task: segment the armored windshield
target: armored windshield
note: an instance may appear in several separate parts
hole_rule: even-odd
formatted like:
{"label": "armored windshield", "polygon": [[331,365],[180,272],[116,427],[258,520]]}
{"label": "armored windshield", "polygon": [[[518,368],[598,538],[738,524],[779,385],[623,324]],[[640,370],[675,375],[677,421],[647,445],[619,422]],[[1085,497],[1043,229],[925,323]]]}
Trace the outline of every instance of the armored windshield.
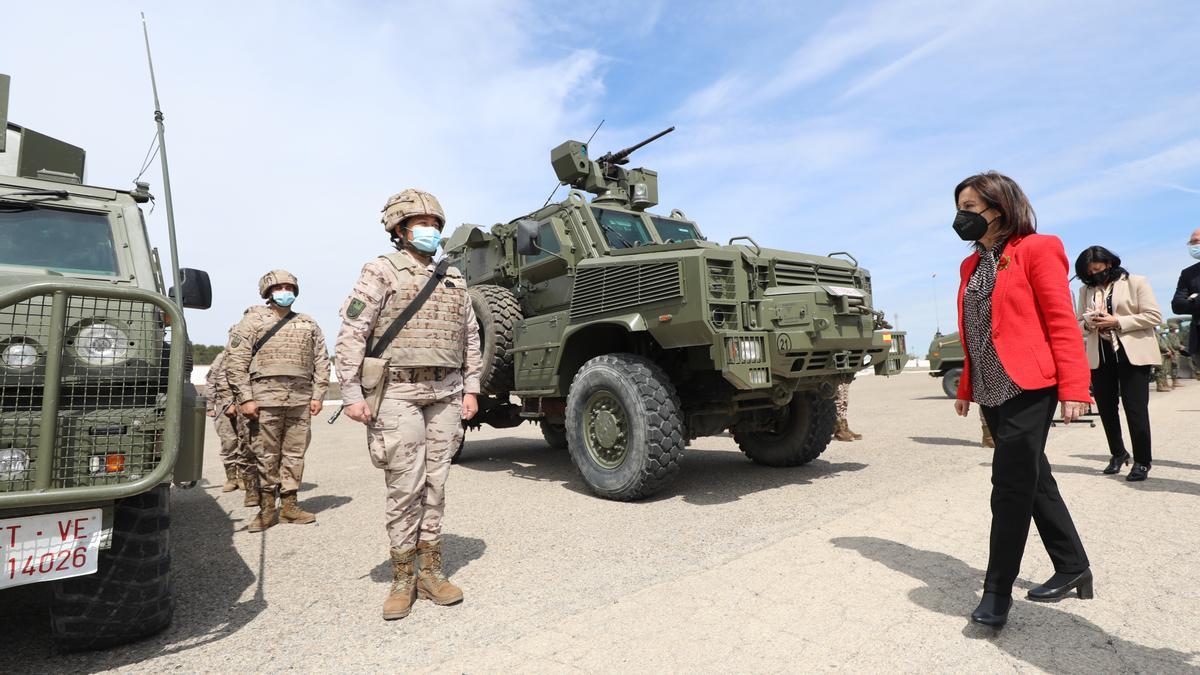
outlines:
{"label": "armored windshield", "polygon": [[703,238],[694,225],[688,222],[657,216],[650,215],[650,220],[658,232],[660,239],[665,243],[674,243],[689,240],[702,240]]}
{"label": "armored windshield", "polygon": [[42,268],[63,273],[116,276],[118,269],[111,227],[105,214],[87,213],[4,202],[0,202],[0,265],[15,265]]}
{"label": "armored windshield", "polygon": [[592,206],[593,213],[609,244],[613,248],[628,248],[652,243],[652,238],[639,215],[601,208]]}

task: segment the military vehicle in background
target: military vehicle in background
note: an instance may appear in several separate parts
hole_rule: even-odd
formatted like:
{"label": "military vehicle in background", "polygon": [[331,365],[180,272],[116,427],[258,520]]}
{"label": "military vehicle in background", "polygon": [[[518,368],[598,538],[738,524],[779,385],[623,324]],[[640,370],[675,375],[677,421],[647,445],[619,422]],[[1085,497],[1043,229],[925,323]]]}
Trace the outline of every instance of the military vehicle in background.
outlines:
{"label": "military vehicle in background", "polygon": [[956,398],[958,387],[966,357],[961,342],[958,332],[942,335],[939,331],[934,337],[930,344],[927,356],[929,363],[929,373],[931,377],[942,377],[942,389],[948,398]]}
{"label": "military vehicle in background", "polygon": [[729,431],[750,460],[773,467],[802,465],[817,458],[830,442],[835,420],[833,399],[837,386],[867,366],[884,375],[901,371],[905,362],[904,333],[881,329],[884,315],[873,307],[870,275],[846,252],[822,256],[763,248],[748,236],[733,237],[725,246],[705,239],[698,225],[677,209],[664,216],[647,210],[658,203],[658,175],[648,168],[625,168],[631,152],[671,131],[667,130],[628,149],[591,158],[587,143],[568,141],[551,150],[551,164],[560,183],[572,188],[565,199],[489,229],[464,224],[449,237],[446,254],[466,275],[483,336],[485,369],[480,413],[470,424],[505,428],[536,420],[550,446],[568,450],[586,485],[599,496],[628,501],[654,494],[677,472],[689,440]]}
{"label": "military vehicle in background", "polygon": [[[194,484],[201,476],[204,404],[190,383],[187,333],[182,308],[169,298],[156,249],[151,247],[141,206],[152,198],[144,182],[131,191],[85,185],[85,150],[7,121],[8,76],[0,76],[0,269],[0,603],[9,587],[40,582],[52,582],[51,630],[57,644],[64,649],[98,648],[156,632],[168,624],[173,611],[169,539],[171,482]],[[205,272],[183,269],[179,294],[185,307],[208,308],[212,296]]]}

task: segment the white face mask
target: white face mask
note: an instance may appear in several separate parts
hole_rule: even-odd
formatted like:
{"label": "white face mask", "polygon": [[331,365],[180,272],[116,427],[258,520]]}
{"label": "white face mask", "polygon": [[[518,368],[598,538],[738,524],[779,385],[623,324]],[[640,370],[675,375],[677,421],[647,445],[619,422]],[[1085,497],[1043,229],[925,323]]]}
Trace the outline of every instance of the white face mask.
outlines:
{"label": "white face mask", "polygon": [[1194,258],[1200,260],[1200,244],[1192,244],[1188,246],[1189,254]]}

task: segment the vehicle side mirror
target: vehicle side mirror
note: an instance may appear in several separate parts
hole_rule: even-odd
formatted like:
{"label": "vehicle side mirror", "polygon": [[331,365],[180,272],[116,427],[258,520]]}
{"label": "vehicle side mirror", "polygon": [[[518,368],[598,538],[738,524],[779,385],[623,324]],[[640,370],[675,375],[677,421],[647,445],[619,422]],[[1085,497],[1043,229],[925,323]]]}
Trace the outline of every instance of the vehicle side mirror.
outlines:
{"label": "vehicle side mirror", "polygon": [[[181,296],[183,307],[193,309],[210,309],[212,302],[212,293],[210,279],[208,273],[201,270],[189,268],[180,268]],[[174,286],[169,291],[169,296],[174,297]]]}
{"label": "vehicle side mirror", "polygon": [[518,221],[516,234],[517,244],[517,252],[522,255],[535,255],[541,251],[538,245],[538,236],[539,224],[535,221],[526,219]]}

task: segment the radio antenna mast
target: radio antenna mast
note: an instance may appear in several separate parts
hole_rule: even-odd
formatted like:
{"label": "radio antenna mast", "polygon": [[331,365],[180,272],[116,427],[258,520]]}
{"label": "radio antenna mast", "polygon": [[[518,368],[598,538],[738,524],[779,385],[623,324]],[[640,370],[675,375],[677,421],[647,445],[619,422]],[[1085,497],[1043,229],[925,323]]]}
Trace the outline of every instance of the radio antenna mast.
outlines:
{"label": "radio antenna mast", "polygon": [[165,140],[164,115],[161,110],[152,59],[146,19],[143,11],[141,15],[145,43],[154,100],[154,117],[157,127],[158,146],[163,178],[164,202],[166,212],[171,260],[171,275],[173,287],[173,300],[182,309],[183,305],[172,198]]}

